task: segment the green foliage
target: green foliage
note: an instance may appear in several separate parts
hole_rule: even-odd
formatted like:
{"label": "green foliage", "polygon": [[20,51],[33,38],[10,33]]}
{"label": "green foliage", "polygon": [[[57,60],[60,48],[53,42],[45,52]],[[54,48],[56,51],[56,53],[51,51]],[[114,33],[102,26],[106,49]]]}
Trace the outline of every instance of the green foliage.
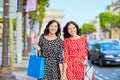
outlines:
{"label": "green foliage", "polygon": [[41,27],[42,25],[42,23],[45,16],[45,8],[48,7],[49,7],[49,0],[38,0],[37,4],[37,8],[40,13],[40,16],[38,17],[40,22]]}
{"label": "green foliage", "polygon": [[13,19],[13,30],[16,30],[16,19]]}
{"label": "green foliage", "polygon": [[0,23],[3,23],[3,18],[0,18]]}
{"label": "green foliage", "polygon": [[[49,7],[49,0],[37,0],[37,3],[36,10],[32,11],[29,12],[31,19],[31,23],[32,25],[34,21],[37,20],[40,22],[40,30],[43,22],[43,20],[45,16],[45,8],[48,7]],[[23,18],[25,14],[25,10],[24,7],[26,4],[27,0],[22,0],[22,2],[23,8],[22,6],[23,14]],[[40,12],[39,13],[39,14],[36,13]]]}
{"label": "green foliage", "polygon": [[[104,12],[99,15],[100,21],[100,25],[103,30],[109,29],[108,28],[108,26],[112,23],[114,23],[116,16],[117,15],[115,15],[110,12]],[[114,24],[113,25],[114,27]]]}
{"label": "green foliage", "polygon": [[[37,0],[37,10],[29,12],[32,20],[32,24],[34,21],[34,20],[38,20],[40,23],[40,30],[43,22],[43,20],[45,16],[45,8],[48,7],[49,7],[49,0]],[[37,14],[38,13],[40,14]]]}
{"label": "green foliage", "polygon": [[82,34],[86,34],[89,33],[90,30],[92,30],[92,32],[95,32],[96,30],[95,26],[93,24],[89,24],[85,23],[85,25],[84,23],[81,29],[82,33]]}
{"label": "green foliage", "polygon": [[114,24],[117,28],[120,23],[120,15],[117,15],[115,19]]}

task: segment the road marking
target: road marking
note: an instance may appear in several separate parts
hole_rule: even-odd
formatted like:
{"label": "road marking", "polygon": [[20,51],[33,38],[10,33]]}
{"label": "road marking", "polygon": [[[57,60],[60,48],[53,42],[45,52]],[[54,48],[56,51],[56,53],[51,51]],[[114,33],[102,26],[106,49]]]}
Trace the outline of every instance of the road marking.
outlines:
{"label": "road marking", "polygon": [[107,78],[109,77],[102,75],[104,74],[101,74],[97,71],[94,72],[98,74],[96,75],[95,76],[96,80],[110,80],[110,78]]}
{"label": "road marking", "polygon": [[117,73],[112,73],[113,75],[117,75]]}
{"label": "road marking", "polygon": [[109,80],[111,79],[105,76],[104,78],[107,80]]}
{"label": "road marking", "polygon": [[105,80],[103,79],[102,78],[95,75],[95,79],[98,80]]}
{"label": "road marking", "polygon": [[100,72],[96,71],[94,72],[98,74]]}
{"label": "road marking", "polygon": [[98,74],[101,76],[103,76],[103,74]]}

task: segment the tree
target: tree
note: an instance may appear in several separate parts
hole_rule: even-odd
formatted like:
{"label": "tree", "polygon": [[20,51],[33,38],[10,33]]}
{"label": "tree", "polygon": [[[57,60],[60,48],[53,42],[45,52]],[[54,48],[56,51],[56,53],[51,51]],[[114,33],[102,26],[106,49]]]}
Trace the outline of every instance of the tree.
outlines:
{"label": "tree", "polygon": [[115,15],[110,12],[103,12],[102,14],[101,12],[99,16],[100,20],[100,25],[103,30],[107,30],[110,24],[113,26],[114,26],[114,22],[116,17],[116,15]]}
{"label": "tree", "polygon": [[[37,0],[37,10],[33,11],[30,12],[30,17],[31,15],[32,22],[37,19],[40,23],[40,30],[41,32],[42,23],[43,25],[43,20],[45,16],[45,8],[48,7],[49,7],[49,0]],[[39,13],[39,14],[38,15],[38,13]]]}
{"label": "tree", "polygon": [[116,16],[116,17],[114,22],[116,27],[119,27],[120,25],[120,15]]}
{"label": "tree", "polygon": [[84,23],[81,29],[83,35],[84,33],[86,35],[88,33],[95,32],[96,30],[95,26],[93,24],[89,24],[85,23],[85,25]]}
{"label": "tree", "polygon": [[1,17],[0,19],[0,23],[3,23],[3,19]]}
{"label": "tree", "polygon": [[[29,12],[31,19],[31,24],[33,24],[34,20],[38,19],[37,20],[39,21],[40,25],[40,30],[43,22],[43,20],[45,16],[45,8],[48,7],[49,7],[49,0],[37,0],[37,3],[36,10],[32,11]],[[22,6],[24,6],[26,5],[27,0],[22,0]],[[23,10],[23,14],[26,14],[25,13],[24,7],[22,8]],[[38,13],[40,14],[37,14]],[[23,16],[24,16],[25,15],[23,15]]]}

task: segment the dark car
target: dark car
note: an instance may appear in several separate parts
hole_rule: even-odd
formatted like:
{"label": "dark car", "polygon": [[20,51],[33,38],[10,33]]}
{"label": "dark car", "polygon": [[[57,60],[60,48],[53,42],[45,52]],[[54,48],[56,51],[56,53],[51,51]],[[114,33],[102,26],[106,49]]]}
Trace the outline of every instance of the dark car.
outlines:
{"label": "dark car", "polygon": [[89,41],[88,42],[87,48],[88,52],[88,59],[90,59],[89,56],[89,52],[92,48],[92,46],[96,43],[100,41],[98,40],[91,40]]}
{"label": "dark car", "polygon": [[115,64],[120,65],[120,44],[119,44],[115,42],[99,42],[95,44],[94,44],[92,48],[89,53],[89,55],[91,63],[94,63],[95,61],[99,63],[100,67],[101,66],[107,65],[110,64],[108,65],[113,64],[111,65]]}

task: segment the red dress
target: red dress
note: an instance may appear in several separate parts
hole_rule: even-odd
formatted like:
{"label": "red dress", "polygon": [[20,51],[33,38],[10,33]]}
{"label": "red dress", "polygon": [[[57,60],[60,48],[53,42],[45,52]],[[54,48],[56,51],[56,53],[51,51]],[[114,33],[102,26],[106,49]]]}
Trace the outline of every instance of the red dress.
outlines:
{"label": "red dress", "polygon": [[64,63],[67,63],[67,67],[66,71],[67,79],[70,80],[83,80],[84,74],[84,67],[85,67],[82,63],[84,60],[86,55],[87,57],[87,40],[83,35],[80,39],[76,39],[66,38],[64,41]]}

